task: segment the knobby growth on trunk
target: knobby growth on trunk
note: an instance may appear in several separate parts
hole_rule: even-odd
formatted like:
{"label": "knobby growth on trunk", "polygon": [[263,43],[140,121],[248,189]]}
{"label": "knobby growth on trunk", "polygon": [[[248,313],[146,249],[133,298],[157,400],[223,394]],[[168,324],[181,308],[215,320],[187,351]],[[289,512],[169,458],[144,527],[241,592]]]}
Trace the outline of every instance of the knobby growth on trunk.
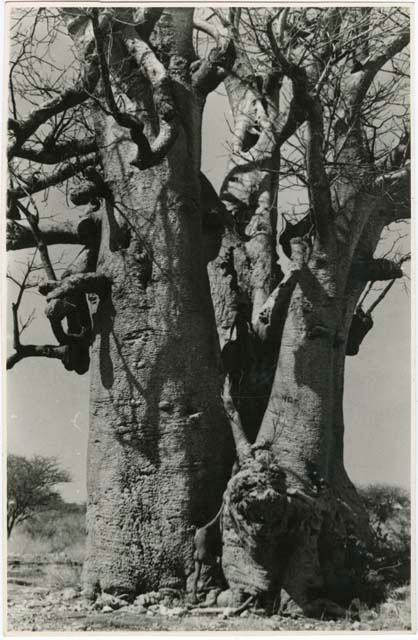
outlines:
{"label": "knobby growth on trunk", "polygon": [[[60,359],[67,370],[82,374],[90,368],[90,422],[88,484],[88,547],[83,579],[86,590],[130,594],[164,587],[199,590],[216,578],[216,562],[208,562],[219,554],[227,591],[218,598],[238,606],[250,596],[273,611],[287,592],[309,615],[342,614],[364,578],[361,551],[370,537],[367,514],[344,468],[343,369],[346,355],[355,355],[373,323],[371,313],[403,272],[396,244],[382,256],[377,247],[387,226],[410,217],[410,153],[406,74],[410,19],[404,8],[309,8],[202,10],[187,8],[76,8],[36,10],[16,17],[9,79],[10,119],[7,249],[35,248],[38,262],[30,262],[13,305],[13,353],[7,361],[8,369],[30,356]],[[229,161],[219,195],[201,170],[201,129],[206,97],[223,82],[232,119]],[[30,345],[21,343],[20,303],[33,269],[42,267],[46,277],[39,287],[56,345]],[[62,37],[75,62],[64,83],[60,77],[38,81],[48,62],[40,63],[36,45]],[[69,200],[82,216],[64,221],[42,218],[40,194],[57,185],[66,185]],[[193,547],[194,532],[209,522],[221,527],[222,545],[214,555]],[[82,245],[77,258],[59,277],[47,247],[65,244]],[[390,283],[365,311],[365,300],[382,280]],[[289,213],[295,189],[303,205]],[[205,545],[209,535],[201,533],[196,541]]]}

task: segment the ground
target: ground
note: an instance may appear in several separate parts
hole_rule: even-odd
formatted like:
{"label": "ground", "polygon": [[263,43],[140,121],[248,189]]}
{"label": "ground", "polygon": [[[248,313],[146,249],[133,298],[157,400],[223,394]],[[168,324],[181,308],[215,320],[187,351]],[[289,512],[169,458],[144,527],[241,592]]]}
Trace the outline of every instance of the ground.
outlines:
{"label": "ground", "polygon": [[64,631],[76,633],[87,631],[305,631],[344,631],[410,630],[411,623],[410,591],[408,587],[399,588],[393,592],[386,602],[372,609],[360,604],[358,620],[348,619],[338,620],[315,620],[300,616],[296,611],[286,616],[265,616],[262,611],[246,611],[237,616],[231,616],[227,609],[196,609],[185,603],[184,599],[174,593],[154,594],[138,597],[134,604],[123,606],[110,597],[95,604],[90,603],[83,599],[79,587],[81,565],[62,553],[47,556],[9,554],[8,563],[8,587],[7,591],[8,621],[7,630],[11,632],[22,631]]}
{"label": "ground", "polygon": [[[60,510],[43,512],[14,529],[8,544],[7,605],[8,613],[7,628],[8,632],[43,631],[81,633],[85,631],[263,631],[358,631],[363,632],[383,630],[406,631],[411,629],[411,598],[407,572],[391,586],[386,578],[387,594],[386,601],[372,608],[360,602],[356,603],[356,614],[339,620],[321,620],[304,618],[295,606],[287,615],[266,616],[261,610],[248,610],[238,615],[231,615],[231,610],[216,608],[194,608],[184,596],[171,590],[160,593],[140,595],[132,605],[108,596],[93,604],[83,598],[80,588],[81,571],[85,550],[85,505],[64,504]],[[405,567],[409,564],[409,535],[402,535],[409,530],[409,507],[402,510],[396,491],[394,504],[400,506],[383,521],[378,519],[376,525],[392,554],[382,550],[386,566],[398,562],[405,556]],[[369,510],[373,514],[373,505],[382,503],[382,491],[372,494],[369,489]],[[386,505],[394,492],[385,489]],[[210,604],[212,594],[208,593],[205,604]]]}

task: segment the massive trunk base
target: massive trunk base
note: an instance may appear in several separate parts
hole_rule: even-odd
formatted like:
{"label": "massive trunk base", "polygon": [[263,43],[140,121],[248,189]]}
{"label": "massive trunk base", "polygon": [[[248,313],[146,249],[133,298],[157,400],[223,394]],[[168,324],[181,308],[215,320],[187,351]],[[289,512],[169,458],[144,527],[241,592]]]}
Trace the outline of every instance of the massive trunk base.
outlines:
{"label": "massive trunk base", "polygon": [[[139,150],[114,119],[97,112],[95,118],[96,133],[102,150],[103,179],[111,196],[107,198],[96,272],[105,274],[111,284],[111,295],[101,300],[94,319],[94,340],[91,351],[90,421],[88,461],[87,547],[83,581],[86,592],[104,591],[132,596],[138,593],[167,587],[184,589],[194,569],[193,538],[196,528],[202,526],[218,512],[232,463],[232,441],[220,398],[222,375],[219,349],[203,250],[199,173],[200,108],[187,85],[176,81],[174,85],[178,107],[186,124],[180,130],[174,146],[158,166],[140,171],[132,165]],[[145,108],[152,114],[153,105],[132,87],[132,108]],[[156,136],[153,119],[146,123],[145,132],[150,140]]]}
{"label": "massive trunk base", "polygon": [[356,514],[333,488],[315,486],[307,479],[303,490],[293,488],[292,474],[284,470],[270,451],[253,446],[253,455],[241,464],[240,470],[231,478],[224,499],[222,568],[231,593],[230,603],[237,606],[251,595],[262,605],[274,612],[284,605],[283,594],[292,599],[309,616],[328,615],[332,617],[345,614],[345,609],[358,594],[359,584],[364,577],[361,555],[365,548],[365,541],[358,531]]}

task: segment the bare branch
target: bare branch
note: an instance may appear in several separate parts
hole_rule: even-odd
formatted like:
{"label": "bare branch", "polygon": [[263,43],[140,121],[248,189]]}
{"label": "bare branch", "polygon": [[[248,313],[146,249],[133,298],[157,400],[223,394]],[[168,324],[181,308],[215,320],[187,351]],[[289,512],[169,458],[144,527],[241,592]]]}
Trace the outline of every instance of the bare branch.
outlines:
{"label": "bare branch", "polygon": [[47,301],[50,302],[57,299],[61,299],[76,294],[94,293],[100,296],[105,296],[110,290],[110,283],[109,278],[102,274],[92,273],[83,273],[71,275],[65,278],[61,281],[52,280],[45,284],[42,294],[47,292]]}
{"label": "bare branch", "polygon": [[194,28],[203,32],[213,38],[216,42],[217,47],[219,47],[220,40],[222,36],[220,31],[212,24],[206,21],[200,20],[194,17],[193,24]]}
{"label": "bare branch", "polygon": [[[133,11],[135,23],[135,29],[142,38],[147,39],[149,38],[154,28],[164,11],[164,9],[159,7],[135,7]],[[119,21],[116,17],[115,22]]]}
{"label": "bare branch", "polygon": [[[100,219],[91,215],[86,218],[59,222],[52,220],[45,220],[39,227],[40,233],[47,245],[62,244],[83,244],[87,246],[91,246],[97,243],[100,232]],[[30,227],[25,226],[18,222],[8,220],[6,230],[6,249],[9,251],[24,249],[37,246],[37,242]]]}
{"label": "bare branch", "polygon": [[[383,290],[376,299],[370,306],[365,313],[369,316],[372,312],[380,303],[386,296],[392,287],[396,283],[397,278],[393,278],[389,283]],[[400,266],[411,258],[410,253],[401,259],[398,263]]]}
{"label": "bare branch", "polygon": [[32,357],[44,357],[62,360],[64,359],[68,348],[67,346],[45,345],[20,345],[19,350],[7,358],[6,365],[6,369],[9,370],[13,368],[18,362],[25,358]]}
{"label": "bare branch", "polygon": [[366,260],[353,262],[351,273],[356,279],[375,282],[400,278],[404,275],[399,262],[397,262],[383,258],[376,258],[378,259]]}
{"label": "bare branch", "polygon": [[379,176],[375,181],[375,187],[376,191],[382,193],[389,202],[388,209],[391,215],[387,216],[388,223],[397,220],[411,218],[411,185],[410,181],[411,165],[409,159],[402,168]]}
{"label": "bare branch", "polygon": [[95,137],[86,137],[88,138],[77,140],[72,140],[67,142],[47,144],[46,140],[42,148],[38,149],[23,147],[16,151],[15,156],[32,161],[45,164],[56,164],[75,156],[80,156],[90,154],[98,151],[97,143]]}
{"label": "bare branch", "polygon": [[138,144],[138,156],[132,164],[140,169],[148,168],[159,164],[174,144],[177,138],[180,124],[179,117],[172,89],[171,79],[164,66],[158,59],[148,44],[141,39],[133,29],[127,28],[121,35],[127,50],[143,74],[151,84],[155,109],[159,120],[159,134],[150,145],[144,135],[138,132],[136,140],[132,132],[132,139]]}
{"label": "bare branch", "polygon": [[27,220],[34,238],[35,243],[40,255],[45,272],[48,279],[55,280],[55,275],[54,271],[48,252],[48,250],[38,226],[38,220],[29,210],[26,206],[19,202],[17,204],[19,208],[25,216]]}
{"label": "bare branch", "polygon": [[356,120],[360,114],[360,109],[364,99],[373,81],[377,74],[388,61],[392,59],[395,55],[403,50],[410,43],[410,29],[403,32],[388,45],[384,52],[367,61],[357,73],[353,74],[351,93],[351,119]]}
{"label": "bare branch", "polygon": [[[308,125],[307,129],[308,133],[306,165],[311,205],[313,210],[317,232],[320,238],[327,234],[332,211],[330,185],[325,166],[324,151],[324,139],[322,106],[317,91],[310,92],[308,79],[305,69],[290,62],[283,53],[277,42],[273,32],[273,24],[277,15],[267,22],[267,32],[272,49],[277,61],[281,66],[285,74],[292,80],[294,100],[301,112],[305,112]],[[280,15],[285,22],[286,17],[285,10],[281,10]],[[284,22],[279,29],[283,35]],[[318,85],[324,80],[320,79]]]}
{"label": "bare branch", "polygon": [[18,314],[23,295],[27,287],[27,280],[33,268],[36,252],[35,252],[32,259],[28,265],[24,276],[22,282],[18,283],[19,289],[18,295],[16,300],[12,305],[13,333],[13,346],[16,352],[6,359],[6,367],[8,370],[12,368],[21,360],[28,357],[45,357],[63,359],[66,347],[59,347],[51,345],[22,345],[20,341],[20,336],[24,328],[20,329]]}
{"label": "bare branch", "polygon": [[307,149],[306,166],[308,177],[310,200],[315,220],[315,224],[319,237],[324,237],[328,230],[332,211],[330,186],[329,179],[326,172],[323,149],[324,149],[324,139],[322,110],[318,96],[312,102],[308,109],[308,130]]}
{"label": "bare branch", "polygon": [[222,398],[226,414],[229,420],[235,444],[238,459],[241,463],[251,455],[251,447],[246,437],[242,424],[240,416],[234,404],[231,393],[231,384],[228,376],[226,376],[224,386]]}
{"label": "bare branch", "polygon": [[232,38],[226,29],[223,33],[219,31],[216,36],[217,46],[210,50],[206,58],[200,59],[194,62],[189,66],[192,73],[192,85],[195,91],[203,96],[207,96],[210,92],[214,91],[217,87],[225,78],[232,69],[236,58],[236,49]]}
{"label": "bare branch", "polygon": [[96,58],[92,57],[87,66],[87,70],[82,80],[74,86],[63,91],[58,97],[53,99],[31,113],[25,120],[19,121],[13,119],[9,119],[8,128],[15,135],[15,140],[7,151],[9,160],[15,156],[22,146],[37,129],[55,115],[80,104],[89,98],[97,83],[99,78],[99,71]]}
{"label": "bare branch", "polygon": [[8,190],[11,198],[20,199],[32,194],[42,191],[50,187],[61,183],[76,175],[84,170],[88,167],[95,166],[98,162],[98,156],[95,154],[90,154],[81,159],[78,158],[73,161],[65,163],[58,169],[48,175],[43,177],[39,177],[39,173],[35,172],[31,178],[25,178],[26,186]]}
{"label": "bare branch", "polygon": [[[92,272],[86,273],[78,273],[64,277],[61,281],[49,280],[39,287],[40,292],[47,295],[47,304],[45,313],[50,322],[54,335],[60,344],[68,344],[71,348],[67,364],[78,373],[84,373],[89,367],[89,346],[91,338],[91,322],[85,297],[85,293],[95,293],[101,298],[107,295],[110,290],[110,281],[106,276]],[[65,332],[62,326],[62,322],[66,317],[69,331]]]}

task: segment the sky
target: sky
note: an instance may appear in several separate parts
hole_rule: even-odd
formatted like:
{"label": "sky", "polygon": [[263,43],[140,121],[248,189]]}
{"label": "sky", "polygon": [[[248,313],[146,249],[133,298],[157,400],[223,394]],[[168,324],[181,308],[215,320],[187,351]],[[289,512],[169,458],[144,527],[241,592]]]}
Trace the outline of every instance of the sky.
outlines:
{"label": "sky", "polygon": [[[347,470],[355,484],[366,484],[374,482],[396,484],[408,488],[410,483],[410,444],[411,440],[410,397],[410,362],[411,358],[410,315],[411,300],[410,281],[396,283],[385,300],[374,312],[374,328],[368,335],[356,357],[347,357],[345,399],[344,403],[346,430],[345,457]],[[89,377],[67,372],[59,361],[40,358],[21,361],[7,374],[7,443],[9,452],[30,457],[36,454],[56,457],[72,476],[72,482],[61,486],[63,497],[69,501],[84,501],[86,497],[86,460],[87,452]],[[228,102],[220,90],[208,98],[203,129],[203,147],[202,169],[218,190],[225,171],[227,157],[226,140],[230,131],[227,124]],[[49,326],[43,315],[44,299],[35,293],[27,293],[23,306],[23,316],[36,307],[36,318],[24,334],[22,342],[51,342]],[[21,267],[17,261],[25,261],[28,251],[9,253],[9,266],[16,274]],[[51,197],[45,208],[45,213],[50,215],[58,210],[64,215],[65,204],[58,198]],[[9,306],[16,295],[15,286],[8,286]],[[63,247],[57,247],[52,251],[55,258],[62,253]],[[11,328],[9,312],[8,333]]]}

